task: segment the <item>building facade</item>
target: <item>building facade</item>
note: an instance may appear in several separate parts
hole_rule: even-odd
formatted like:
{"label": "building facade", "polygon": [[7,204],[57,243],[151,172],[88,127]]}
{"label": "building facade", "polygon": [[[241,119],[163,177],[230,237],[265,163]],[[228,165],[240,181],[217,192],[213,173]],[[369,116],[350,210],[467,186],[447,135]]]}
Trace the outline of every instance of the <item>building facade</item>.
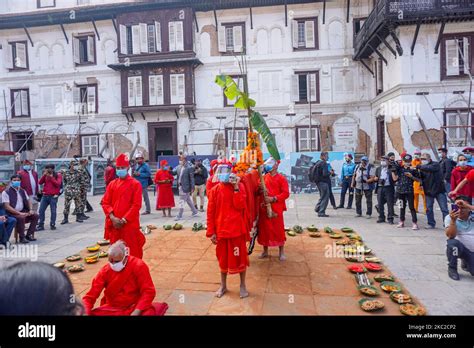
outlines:
{"label": "building facade", "polygon": [[[216,2],[208,0],[143,1],[69,0],[26,0],[22,1],[0,0],[0,42],[1,46],[0,63],[0,150],[12,150],[36,158],[83,156],[113,157],[122,152],[142,151],[153,163],[159,155],[227,153],[245,148],[248,121],[245,112],[236,111],[213,80],[220,74],[232,75],[242,88],[247,85],[251,97],[257,101],[256,110],[263,114],[282,153],[325,150],[365,152],[373,158],[390,150],[398,152],[447,144],[455,149],[472,143],[469,101],[470,73],[473,69],[473,18],[465,10],[472,7],[472,0],[449,0],[457,9],[462,22],[446,16],[444,24],[436,20],[418,25],[416,20],[409,21],[410,7],[398,8],[390,0],[324,1],[269,0],[248,2],[240,0]],[[418,17],[435,7],[442,0],[432,0],[426,9],[417,7]],[[401,11],[406,11],[406,20],[389,21]],[[244,58],[247,68],[244,73],[239,66]],[[384,30],[379,18],[390,28]],[[415,31],[418,38],[413,46]]]}

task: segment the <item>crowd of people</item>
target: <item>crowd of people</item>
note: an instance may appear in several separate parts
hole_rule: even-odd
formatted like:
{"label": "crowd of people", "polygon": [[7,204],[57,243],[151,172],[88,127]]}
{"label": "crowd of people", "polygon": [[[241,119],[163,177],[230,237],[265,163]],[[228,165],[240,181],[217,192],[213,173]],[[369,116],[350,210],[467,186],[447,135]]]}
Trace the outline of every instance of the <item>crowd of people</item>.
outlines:
{"label": "crowd of people", "polygon": [[[153,179],[148,165],[141,154],[137,154],[133,164],[125,154],[121,154],[105,169],[106,191],[100,203],[105,216],[104,238],[110,241],[108,261],[93,279],[91,288],[79,303],[32,310],[20,308],[24,313],[49,314],[49,310],[64,314],[113,315],[164,315],[168,304],[153,302],[156,292],[143,252],[146,239],[140,228],[140,211],[145,201],[145,214],[152,213],[147,190],[154,182],[157,186],[157,210],[162,210],[163,216],[169,217],[175,204],[172,186],[176,179],[179,201],[177,219],[182,219],[186,203],[194,217],[205,210],[204,191],[207,198],[207,227],[206,236],[215,246],[221,281],[215,296],[222,297],[227,291],[227,275],[240,274],[240,298],[250,296],[246,284],[246,275],[253,243],[258,242],[264,249],[258,257],[264,259],[269,257],[269,248],[277,248],[280,263],[286,260],[284,218],[289,191],[287,178],[278,172],[280,162],[270,157],[263,164],[263,174],[252,164],[246,171],[238,170],[236,164],[225,159],[213,160],[209,173],[198,159],[193,163],[181,154],[178,165],[174,170],[163,160]],[[453,161],[447,155],[447,149],[439,148],[440,162],[434,161],[428,152],[405,153],[397,160],[393,152],[381,157],[379,165],[373,165],[365,155],[356,165],[351,154],[346,154],[341,174],[342,188],[339,207],[332,203],[334,208],[352,208],[353,198],[355,194],[356,217],[363,217],[362,202],[365,197],[367,218],[371,217],[374,191],[377,197],[378,223],[395,224],[395,217],[399,220],[397,227],[404,228],[407,206],[410,212],[413,230],[419,230],[416,194],[421,196],[426,208],[427,228],[435,229],[434,204],[435,200],[442,212],[447,238],[448,275],[451,279],[460,280],[457,265],[459,259],[463,269],[474,275],[474,221],[471,217],[474,176],[472,161],[473,148],[468,148]],[[36,226],[44,228],[44,209],[56,207],[58,195],[64,191],[67,204],[64,212],[66,223],[72,199],[76,206],[76,221],[83,222],[87,198],[82,189],[88,190],[84,162],[71,162],[69,170],[56,174],[53,167],[47,166],[41,178],[31,169],[31,163],[25,162],[21,172],[13,176],[7,189],[3,186],[0,220],[4,231],[1,241],[5,245],[16,223],[21,242],[34,241]],[[326,208],[331,199],[331,176],[337,175],[329,164],[329,153],[322,152],[320,158],[310,169],[309,179],[318,186],[320,197],[315,209],[319,217],[327,217]],[[59,275],[60,271],[48,265],[36,266],[37,274],[49,274],[48,282],[38,276],[35,288],[50,289],[49,277],[59,288],[54,291],[61,298],[73,292],[70,281]],[[17,263],[0,271],[0,284],[7,284],[13,271],[33,276],[25,263]],[[10,314],[13,292],[5,291],[6,296],[0,297],[0,314]],[[40,202],[40,214],[36,213],[33,202],[38,193],[42,195]],[[55,227],[55,217],[52,213],[50,227]],[[398,201],[400,206],[399,215],[394,212]],[[349,198],[347,207],[344,202],[347,193]],[[447,210],[451,200],[451,213]],[[25,225],[29,223],[29,228],[25,233]]]}
{"label": "crowd of people", "polygon": [[[413,155],[403,152],[397,161],[393,151],[381,157],[379,166],[371,164],[367,156],[362,156],[359,163],[355,165],[352,154],[345,153],[340,179],[341,183],[341,194],[339,208],[344,208],[346,195],[349,195],[347,209],[351,209],[355,194],[356,218],[363,217],[362,201],[365,197],[366,209],[365,215],[369,220],[373,215],[373,194],[378,198],[375,207],[378,214],[377,223],[395,224],[395,217],[399,220],[397,228],[405,228],[407,207],[411,217],[411,230],[419,230],[418,220],[420,197],[423,203],[427,221],[426,229],[435,229],[437,224],[434,212],[436,201],[442,216],[448,238],[447,253],[449,262],[448,275],[455,280],[460,279],[457,269],[457,258],[463,259],[462,267],[474,276],[474,221],[471,220],[470,205],[474,196],[474,148],[468,147],[456,156],[456,161],[449,157],[446,148],[438,148],[439,162],[432,159],[430,153],[415,150]],[[320,196],[315,208],[318,217],[328,217],[326,210],[330,197],[331,176],[336,175],[328,170],[328,152],[322,152],[319,160],[309,169],[309,180],[317,185]],[[394,210],[399,205],[399,216]],[[447,207],[451,203],[451,214]]]}

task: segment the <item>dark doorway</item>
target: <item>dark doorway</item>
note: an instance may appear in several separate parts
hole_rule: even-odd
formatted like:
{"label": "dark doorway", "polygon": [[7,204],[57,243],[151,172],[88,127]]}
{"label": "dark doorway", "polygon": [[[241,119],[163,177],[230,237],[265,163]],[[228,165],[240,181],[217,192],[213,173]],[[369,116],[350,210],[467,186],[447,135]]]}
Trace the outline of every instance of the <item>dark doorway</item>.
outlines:
{"label": "dark doorway", "polygon": [[158,156],[169,155],[177,155],[177,122],[163,122],[159,123],[148,123],[148,138],[150,158],[150,162],[157,162]]}
{"label": "dark doorway", "polygon": [[381,156],[385,155],[385,123],[384,116],[380,115],[376,118],[377,139],[377,158],[378,160]]}

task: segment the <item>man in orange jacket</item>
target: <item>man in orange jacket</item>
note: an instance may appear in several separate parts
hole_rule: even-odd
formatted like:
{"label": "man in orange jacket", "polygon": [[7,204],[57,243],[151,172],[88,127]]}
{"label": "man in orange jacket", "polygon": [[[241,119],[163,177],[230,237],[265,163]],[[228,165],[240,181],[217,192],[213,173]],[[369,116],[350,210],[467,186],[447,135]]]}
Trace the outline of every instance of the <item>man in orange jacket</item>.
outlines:
{"label": "man in orange jacket", "polygon": [[[414,181],[413,185],[414,191],[414,206],[416,211],[419,212],[418,208],[419,204],[419,196],[421,195],[423,200],[424,208],[424,212],[426,213],[427,208],[425,195],[422,184],[421,182]],[[416,149],[414,153],[413,159],[411,165],[415,168],[419,165],[421,165],[421,151],[420,149]]]}

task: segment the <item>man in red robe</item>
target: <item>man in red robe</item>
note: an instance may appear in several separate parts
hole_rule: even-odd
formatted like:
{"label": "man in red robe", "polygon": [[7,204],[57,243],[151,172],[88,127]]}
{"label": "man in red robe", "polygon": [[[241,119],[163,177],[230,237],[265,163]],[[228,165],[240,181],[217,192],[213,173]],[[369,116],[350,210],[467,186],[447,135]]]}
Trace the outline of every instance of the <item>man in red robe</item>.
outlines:
{"label": "man in red robe", "polygon": [[210,166],[211,166],[209,174],[209,178],[207,179],[206,186],[206,192],[208,196],[209,196],[211,189],[218,184],[218,181],[214,179],[214,175],[218,165],[218,161],[219,160],[215,159],[211,161]]}
{"label": "man in red robe", "polygon": [[[87,314],[94,316],[153,316],[164,315],[168,307],[167,303],[153,303],[156,292],[148,267],[141,259],[129,255],[129,249],[122,240],[118,241],[109,248],[109,263],[104,266],[93,279],[91,288],[83,298],[83,303]],[[104,295],[101,300],[100,307],[93,309],[96,302],[104,289]]]}
{"label": "man in red robe", "polygon": [[217,297],[222,297],[227,290],[227,274],[240,274],[240,297],[244,298],[249,296],[245,282],[246,270],[249,265],[249,260],[247,252],[246,242],[250,240],[249,232],[247,228],[246,213],[246,196],[244,184],[240,183],[240,178],[234,174],[231,175],[232,166],[228,163],[218,165],[215,175],[219,183],[213,187],[209,196],[207,216],[207,229],[206,236],[211,239],[212,243],[216,245],[216,255],[218,260],[221,273],[221,285],[216,294]]}
{"label": "man in red robe", "polygon": [[246,173],[238,174],[241,179],[241,183],[244,185],[246,194],[246,207],[247,205],[246,213],[246,217],[248,229],[250,233],[255,226],[258,213],[257,204],[258,195],[259,189],[259,178],[258,171],[252,168],[250,168]]}
{"label": "man in red robe", "polygon": [[125,241],[130,249],[130,255],[140,258],[143,256],[143,247],[145,243],[145,238],[143,234],[140,230],[139,214],[142,202],[142,188],[140,183],[128,174],[129,168],[129,158],[124,154],[120,154],[116,160],[116,173],[118,178],[114,180],[107,186],[106,191],[102,200],[102,207],[106,216],[104,238],[109,239],[111,243],[121,240]]}
{"label": "man in red robe", "polygon": [[[261,196],[261,203],[259,208],[258,229],[258,243],[264,247],[264,251],[259,258],[264,258],[268,257],[268,247],[279,247],[279,258],[281,262],[287,259],[284,253],[284,246],[286,239],[284,225],[283,213],[286,209],[285,201],[289,196],[289,191],[287,179],[282,174],[278,173],[278,168],[279,162],[270,157],[264,164],[265,175],[264,180],[268,195],[265,199]],[[264,203],[270,203],[272,210],[277,216],[268,218],[266,206]]]}
{"label": "man in red robe", "polygon": [[174,177],[170,171],[168,163],[166,160],[160,160],[160,169],[156,172],[155,176],[154,181],[157,187],[157,201],[156,208],[157,210],[162,209],[163,213],[163,217],[166,217],[166,209],[168,209],[168,217],[171,217],[171,208],[175,207],[175,203],[174,196],[172,189],[172,185],[174,180]]}

